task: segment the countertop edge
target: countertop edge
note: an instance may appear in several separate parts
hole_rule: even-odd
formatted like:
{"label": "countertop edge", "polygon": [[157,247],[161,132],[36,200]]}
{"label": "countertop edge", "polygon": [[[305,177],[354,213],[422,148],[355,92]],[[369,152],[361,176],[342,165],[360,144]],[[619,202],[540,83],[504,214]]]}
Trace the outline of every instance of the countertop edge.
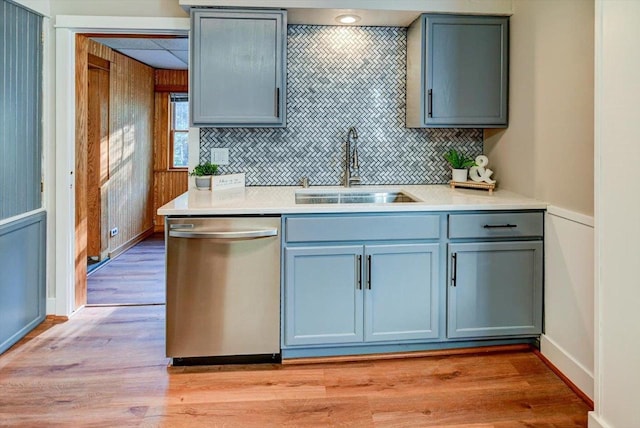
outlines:
{"label": "countertop edge", "polygon": [[504,190],[496,190],[490,195],[487,191],[467,189],[451,189],[445,185],[398,185],[396,186],[370,186],[369,189],[399,189],[417,198],[418,202],[383,204],[295,204],[295,195],[297,191],[343,191],[356,190],[337,187],[321,187],[305,189],[291,186],[251,187],[220,191],[202,191],[191,189],[158,209],[156,214],[164,216],[178,216],[249,215],[325,214],[425,212],[476,211],[519,210],[547,210],[548,203],[526,197]]}

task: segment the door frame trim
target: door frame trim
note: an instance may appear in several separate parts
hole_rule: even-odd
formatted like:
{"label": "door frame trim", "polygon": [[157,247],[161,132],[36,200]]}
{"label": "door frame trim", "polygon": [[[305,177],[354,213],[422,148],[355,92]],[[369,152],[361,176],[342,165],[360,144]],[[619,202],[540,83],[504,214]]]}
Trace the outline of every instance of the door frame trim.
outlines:
{"label": "door frame trim", "polygon": [[55,275],[55,302],[54,315],[69,316],[74,312],[75,290],[75,120],[76,113],[75,102],[75,35],[79,33],[145,34],[164,35],[181,35],[188,34],[190,26],[190,18],[121,17],[58,15],[55,24],[56,44],[55,87],[56,91],[55,112],[55,148],[56,180],[55,204],[56,208],[55,223],[56,236],[55,243],[56,264]]}

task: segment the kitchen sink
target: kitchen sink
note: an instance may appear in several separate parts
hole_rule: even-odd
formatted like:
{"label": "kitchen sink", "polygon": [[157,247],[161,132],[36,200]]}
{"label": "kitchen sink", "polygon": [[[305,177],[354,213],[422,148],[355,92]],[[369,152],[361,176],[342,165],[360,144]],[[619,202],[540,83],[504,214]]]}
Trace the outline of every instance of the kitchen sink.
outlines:
{"label": "kitchen sink", "polygon": [[400,191],[391,191],[387,192],[381,191],[343,191],[339,192],[297,192],[295,196],[295,202],[298,204],[346,204],[369,203],[383,204],[392,203],[398,203],[417,202],[414,198]]}

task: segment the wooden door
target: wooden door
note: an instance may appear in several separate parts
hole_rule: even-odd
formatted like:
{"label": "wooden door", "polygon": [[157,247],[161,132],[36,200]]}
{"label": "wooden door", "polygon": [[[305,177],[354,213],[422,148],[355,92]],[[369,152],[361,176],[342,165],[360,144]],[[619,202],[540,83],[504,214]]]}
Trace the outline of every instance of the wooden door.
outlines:
{"label": "wooden door", "polygon": [[108,252],[108,208],[107,187],[109,175],[109,62],[90,56],[88,73],[87,144],[87,253],[88,257],[97,257],[101,260],[106,259]]}

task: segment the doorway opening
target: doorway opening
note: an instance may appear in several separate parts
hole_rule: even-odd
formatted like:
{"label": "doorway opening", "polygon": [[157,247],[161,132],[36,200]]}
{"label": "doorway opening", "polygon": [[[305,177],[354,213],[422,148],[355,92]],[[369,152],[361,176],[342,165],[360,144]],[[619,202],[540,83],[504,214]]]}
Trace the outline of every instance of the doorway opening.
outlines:
{"label": "doorway opening", "polygon": [[187,93],[187,35],[164,35],[76,34],[76,137],[75,160],[75,309],[85,305],[164,304],[164,265],[163,218],[155,214],[157,208],[187,190],[187,168],[174,164],[171,93]]}

